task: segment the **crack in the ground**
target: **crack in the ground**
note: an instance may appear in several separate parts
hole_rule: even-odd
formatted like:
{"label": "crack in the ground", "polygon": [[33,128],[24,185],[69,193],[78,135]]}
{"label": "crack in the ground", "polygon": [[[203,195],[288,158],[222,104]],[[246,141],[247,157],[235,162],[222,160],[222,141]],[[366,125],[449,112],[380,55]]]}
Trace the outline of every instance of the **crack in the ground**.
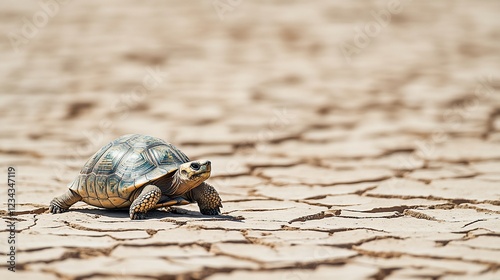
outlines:
{"label": "crack in the ground", "polygon": [[500,266],[499,264],[493,261],[471,260],[465,259],[461,257],[445,257],[441,256],[425,255],[413,254],[410,252],[404,252],[386,251],[388,252],[373,251],[359,248],[360,244],[351,248],[362,255],[371,257],[388,259],[389,258],[398,258],[404,256],[409,256],[419,258],[423,258],[439,260],[461,261],[467,263],[480,264],[488,266],[490,268],[486,271],[492,270],[497,270]]}
{"label": "crack in the ground", "polygon": [[[349,181],[340,181],[332,183],[321,183],[315,182],[317,183],[299,182],[303,185],[312,187],[317,186],[325,186],[323,187],[342,185],[352,185],[366,183],[371,183],[382,182],[387,180],[391,178],[393,178],[393,176],[381,176],[381,177],[370,179],[366,179],[355,181],[357,180]],[[287,183],[273,182],[272,177],[264,175],[262,172],[254,172],[256,173],[250,175],[252,175],[257,176],[269,182],[272,182],[273,185],[280,186],[285,186],[289,184]]]}
{"label": "crack in the ground", "polygon": [[[244,199],[246,198],[238,199],[226,200],[222,201],[225,203],[232,202],[243,202],[260,201],[285,201],[282,199],[270,197],[260,196],[263,198],[251,199]],[[256,194],[250,194],[256,196],[258,195]]]}
{"label": "crack in the ground", "polygon": [[293,220],[288,221],[288,224],[291,224],[295,222],[305,222],[311,220],[318,220],[331,217],[340,215],[341,211],[342,210],[337,210],[333,211],[322,211],[318,213],[310,215],[308,215],[292,219]]}
{"label": "crack in the ground", "polygon": [[33,217],[33,224],[29,226],[25,229],[23,230],[28,230],[32,228],[34,226],[36,226],[38,220],[37,215],[38,214],[34,214]]}
{"label": "crack in the ground", "polygon": [[479,204],[487,204],[496,205],[496,206],[500,205],[500,201],[492,200],[484,200],[460,199],[455,199],[443,197],[429,195],[429,196],[407,195],[395,195],[377,194],[370,193],[364,195],[368,197],[381,198],[397,198],[405,200],[414,199],[424,199],[436,201],[448,201],[452,204],[455,205],[459,205],[464,203]]}
{"label": "crack in the ground", "polygon": [[[72,223],[68,221],[63,221],[64,224],[74,229],[87,231],[102,232],[122,232],[125,230],[123,229],[102,229],[85,227],[85,226],[78,224]],[[131,229],[126,229],[126,231],[146,231],[148,230],[141,229],[137,229],[129,228]],[[118,224],[121,222],[103,222],[106,223],[113,223]],[[151,235],[149,232],[147,233]]]}
{"label": "crack in the ground", "polygon": [[[337,232],[343,232],[355,230],[366,230],[389,234],[391,232],[389,232],[374,228],[362,227],[354,227],[352,228],[340,228],[332,229],[312,228],[308,228],[307,231],[313,231],[326,233],[331,234],[333,234]],[[281,230],[292,231],[304,231],[304,229],[297,227],[290,226],[285,224],[281,226]],[[338,216],[338,218],[343,218],[340,216]],[[277,231],[275,230],[269,230],[272,231]]]}
{"label": "crack in the ground", "polygon": [[[249,268],[243,268],[225,267],[221,268],[207,267],[203,267],[202,269],[184,273],[176,274],[164,274],[153,277],[144,274],[139,274],[129,275],[132,276],[150,279],[171,280],[202,280],[216,274],[224,274],[226,275],[236,271],[244,271],[251,272],[256,270]],[[288,272],[294,269],[314,270],[319,266],[341,266],[346,264],[351,258],[347,258],[342,260],[320,261],[313,263],[297,263],[275,267],[264,267],[265,263],[261,263],[251,259],[240,259],[240,260],[252,262],[260,266],[258,271],[265,272],[277,272],[281,271]],[[92,279],[96,277],[111,277],[117,275],[98,273],[93,273],[70,279],[73,280],[81,280]],[[217,253],[216,256],[224,256],[237,259],[239,259],[229,254]],[[56,274],[60,277],[64,277],[64,275]],[[177,262],[167,259],[168,260],[177,263]],[[60,278],[65,280],[68,278]],[[291,274],[289,275],[293,276],[295,275]]]}
{"label": "crack in the ground", "polygon": [[367,192],[375,189],[379,186],[375,185],[374,186],[368,187],[364,189],[362,189],[352,193],[353,194],[360,195],[358,196],[362,196]]}
{"label": "crack in the ground", "polygon": [[413,217],[418,219],[422,219],[434,221],[441,221],[433,217],[417,211],[414,211],[410,209],[405,209],[403,213],[405,215]]}
{"label": "crack in the ground", "polygon": [[16,205],[23,206],[31,206],[38,207],[38,208],[30,210],[20,210],[12,211],[0,210],[0,215],[3,216],[16,216],[28,214],[41,214],[47,211],[48,207],[45,205],[26,203],[20,203]]}
{"label": "crack in the ground", "polygon": [[500,214],[500,210],[492,210],[483,208],[470,204],[460,204],[455,206],[457,207],[455,208],[468,209],[472,209],[477,211],[478,212],[488,213],[495,214]]}
{"label": "crack in the ground", "polygon": [[495,119],[499,117],[500,117],[500,108],[496,108],[496,109],[491,111],[486,122],[486,125],[485,130],[482,135],[481,135],[483,139],[488,139],[489,135],[493,132],[495,131]]}
{"label": "crack in the ground", "polygon": [[[396,211],[394,211],[391,216],[373,217],[362,217],[346,215],[342,215],[338,216],[338,218],[357,219],[361,220],[364,219],[392,219],[399,218],[404,215]],[[362,213],[364,212],[360,212],[358,213]],[[391,212],[386,212],[389,213]]]}
{"label": "crack in the ground", "polygon": [[479,219],[468,223],[461,227],[464,228],[475,223],[482,221],[486,221],[488,219]]}

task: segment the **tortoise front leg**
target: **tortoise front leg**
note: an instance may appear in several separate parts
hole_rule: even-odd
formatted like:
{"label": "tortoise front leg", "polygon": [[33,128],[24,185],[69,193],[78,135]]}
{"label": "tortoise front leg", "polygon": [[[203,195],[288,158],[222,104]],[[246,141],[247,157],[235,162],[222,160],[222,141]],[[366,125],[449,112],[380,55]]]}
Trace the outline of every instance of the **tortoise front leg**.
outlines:
{"label": "tortoise front leg", "polygon": [[54,214],[56,213],[60,213],[64,212],[68,210],[70,206],[81,200],[82,198],[80,195],[73,191],[69,189],[66,193],[60,196],[56,197],[50,202],[49,211],[50,212]]}
{"label": "tortoise front leg", "polygon": [[221,201],[222,201],[218,193],[215,188],[207,183],[203,182],[203,183],[186,193],[183,197],[192,202],[196,201],[199,207],[201,213],[205,215],[220,215],[220,208],[223,207]]}
{"label": "tortoise front leg", "polygon": [[134,220],[139,219],[144,219],[146,216],[146,212],[150,210],[155,208],[162,195],[160,188],[154,185],[147,185],[142,189],[140,193],[137,197],[132,203],[129,210],[130,219]]}

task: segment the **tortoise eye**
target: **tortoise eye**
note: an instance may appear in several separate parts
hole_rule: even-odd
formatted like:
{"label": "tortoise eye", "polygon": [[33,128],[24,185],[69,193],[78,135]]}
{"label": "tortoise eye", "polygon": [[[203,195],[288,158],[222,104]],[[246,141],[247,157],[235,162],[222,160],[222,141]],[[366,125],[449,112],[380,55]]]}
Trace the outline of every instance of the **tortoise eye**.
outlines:
{"label": "tortoise eye", "polygon": [[196,171],[200,169],[200,164],[194,162],[190,164],[191,169],[192,169]]}

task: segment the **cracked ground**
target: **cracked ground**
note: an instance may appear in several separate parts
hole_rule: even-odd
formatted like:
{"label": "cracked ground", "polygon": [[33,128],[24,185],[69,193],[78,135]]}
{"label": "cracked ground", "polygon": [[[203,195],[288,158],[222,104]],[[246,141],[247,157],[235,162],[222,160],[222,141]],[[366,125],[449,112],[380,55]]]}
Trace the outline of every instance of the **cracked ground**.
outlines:
{"label": "cracked ground", "polygon": [[[114,1],[106,6],[98,1],[73,1],[53,7],[49,16],[36,2],[2,1],[0,56],[0,161],[6,182],[8,165],[16,168],[16,209],[13,217],[8,216],[6,183],[1,187],[0,279],[301,279],[500,279],[500,98],[499,94],[500,30],[499,1],[404,1],[386,24],[375,24],[374,15],[387,14],[391,1],[205,1],[184,1]],[[48,204],[54,196],[62,194],[90,155],[112,139],[131,132],[156,136],[175,144],[192,159],[205,158],[212,160],[212,177],[208,180],[220,193],[224,206],[221,216],[202,216],[195,204],[151,211],[147,220],[130,221],[127,211],[102,210],[79,202],[64,214],[48,214]],[[8,219],[16,222],[16,273],[7,270]],[[23,32],[16,51],[8,38]],[[218,10],[213,5],[228,2],[234,5]],[[370,36],[358,34],[367,27]],[[38,19],[38,26],[28,25]]]}

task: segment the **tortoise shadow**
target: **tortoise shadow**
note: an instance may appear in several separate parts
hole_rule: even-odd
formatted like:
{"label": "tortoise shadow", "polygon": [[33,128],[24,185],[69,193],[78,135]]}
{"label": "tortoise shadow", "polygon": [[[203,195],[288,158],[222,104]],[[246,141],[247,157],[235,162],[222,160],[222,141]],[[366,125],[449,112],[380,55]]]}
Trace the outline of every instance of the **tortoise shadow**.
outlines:
{"label": "tortoise shadow", "polygon": [[[230,221],[241,222],[245,219],[242,217],[237,217],[229,215],[225,215],[221,214],[212,216],[208,215],[204,215],[197,211],[193,211],[185,209],[179,208],[175,208],[171,207],[170,211],[162,210],[154,210],[148,211],[146,218],[141,221],[146,221],[155,219],[178,218],[186,218],[206,220],[220,220]],[[112,218],[122,218],[130,221],[128,209],[114,209],[88,208],[84,208],[80,209],[76,208],[77,209],[70,209],[69,212],[75,212],[82,213],[90,215],[101,216]]]}

